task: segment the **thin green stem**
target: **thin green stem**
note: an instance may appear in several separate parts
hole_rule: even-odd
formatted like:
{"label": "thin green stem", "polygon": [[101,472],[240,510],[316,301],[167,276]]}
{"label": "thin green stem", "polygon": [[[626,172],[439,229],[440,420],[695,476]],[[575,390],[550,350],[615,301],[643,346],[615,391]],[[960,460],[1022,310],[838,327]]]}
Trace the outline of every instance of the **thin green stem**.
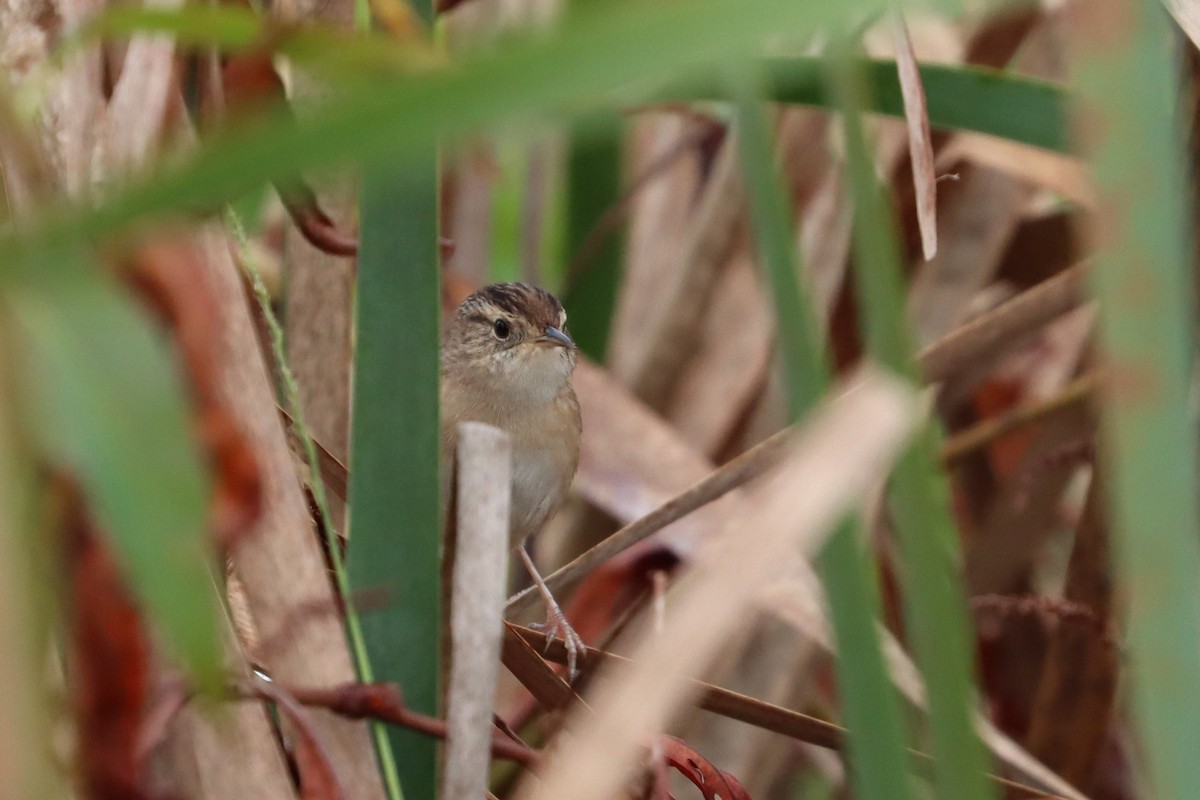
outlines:
{"label": "thin green stem", "polygon": [[[936,761],[935,784],[939,797],[960,800],[981,800],[995,796],[986,777],[987,756],[974,728],[974,701],[972,679],[973,644],[960,573],[961,556],[950,508],[949,490],[937,460],[937,428],[932,424],[918,436],[891,476],[888,496],[897,534],[907,622],[914,650],[928,688],[932,750]],[[894,219],[877,182],[861,121],[862,109],[867,107],[864,78],[848,47],[833,47],[829,61],[829,83],[843,118],[847,168],[855,205],[854,229],[855,265],[862,322],[870,354],[886,367],[914,381],[918,379],[911,336],[904,314],[904,290]]]}
{"label": "thin green stem", "polygon": [[[374,677],[359,616],[353,604],[347,571],[341,553],[339,537],[330,512],[316,447],[305,422],[298,384],[286,356],[284,332],[271,306],[271,298],[249,248],[244,223],[231,206],[226,208],[226,219],[238,245],[241,263],[250,280],[253,292],[268,329],[275,365],[282,385],[285,404],[294,421],[294,428],[304,450],[309,472],[310,487],[322,520],[321,528],[333,571],[335,586],[345,610],[345,625],[356,674],[362,683],[374,682]],[[390,747],[377,747],[387,790],[392,800],[404,800]],[[382,723],[373,723],[372,728],[377,744],[387,742],[387,729]]]}
{"label": "thin green stem", "polygon": [[[839,652],[837,675],[842,703],[850,733],[850,759],[856,790],[864,800],[909,800],[913,795],[901,709],[882,657],[876,623],[880,605],[877,573],[869,554],[862,552],[856,522],[849,520],[838,526],[818,561],[830,601],[831,616]],[[792,235],[792,215],[774,163],[772,139],[752,73],[733,72],[730,83],[737,114],[741,162],[750,201],[758,258],[771,286],[791,420],[796,421],[812,408],[831,387],[830,367],[811,300],[798,277],[798,258]]]}

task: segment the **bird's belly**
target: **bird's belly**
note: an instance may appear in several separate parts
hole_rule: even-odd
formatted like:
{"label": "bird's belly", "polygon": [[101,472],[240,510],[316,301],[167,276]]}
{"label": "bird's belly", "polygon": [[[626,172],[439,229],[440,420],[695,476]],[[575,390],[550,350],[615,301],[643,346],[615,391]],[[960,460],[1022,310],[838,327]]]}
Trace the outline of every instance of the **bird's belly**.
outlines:
{"label": "bird's belly", "polygon": [[511,534],[514,544],[537,532],[546,519],[559,505],[565,492],[563,476],[572,474],[563,463],[563,454],[541,448],[516,448],[513,454],[513,471],[511,521]]}

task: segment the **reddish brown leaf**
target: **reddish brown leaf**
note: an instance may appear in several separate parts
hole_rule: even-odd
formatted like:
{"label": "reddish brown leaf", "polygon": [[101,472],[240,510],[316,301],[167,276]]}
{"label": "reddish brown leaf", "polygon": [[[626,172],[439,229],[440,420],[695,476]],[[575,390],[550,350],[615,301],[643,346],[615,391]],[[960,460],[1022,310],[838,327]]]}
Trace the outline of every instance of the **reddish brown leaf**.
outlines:
{"label": "reddish brown leaf", "polygon": [[328,752],[311,723],[305,710],[290,693],[277,685],[260,680],[254,686],[253,692],[272,700],[281,714],[289,721],[295,742],[293,752],[300,781],[300,800],[343,800],[347,798]]}
{"label": "reddish brown leaf", "polygon": [[272,106],[279,109],[286,101],[285,87],[275,67],[269,50],[258,49],[251,51],[232,55],[225,59],[221,69],[222,87],[226,111],[235,114],[261,114]]}
{"label": "reddish brown leaf", "polygon": [[[270,52],[266,49],[230,56],[222,66],[222,81],[226,110],[241,115],[260,115],[269,110],[287,110],[284,84],[275,68]],[[276,187],[284,206],[305,239],[316,248],[330,255],[353,256],[357,254],[357,237],[340,230],[320,206],[315,194],[300,177],[276,183]]]}
{"label": "reddish brown leaf", "polygon": [[[445,720],[411,711],[405,707],[402,693],[398,685],[387,683],[347,683],[325,688],[289,688],[285,690],[288,697],[301,705],[324,708],[349,719],[374,719],[397,725],[431,736],[444,739],[448,733]],[[512,760],[527,765],[536,763],[541,753],[496,733],[492,740],[492,757]],[[240,689],[240,694],[275,699],[269,691],[261,689],[266,683],[261,681]]]}
{"label": "reddish brown leaf", "polygon": [[262,479],[254,450],[220,399],[214,348],[219,312],[213,293],[205,281],[199,253],[193,246],[177,241],[142,245],[126,262],[125,277],[170,329],[179,351],[194,402],[199,432],[213,467],[215,488],[211,509],[212,531],[218,547],[225,550],[249,530],[260,514],[262,503]]}
{"label": "reddish brown leaf", "polygon": [[149,647],[139,616],[102,538],[86,517],[79,497],[71,490],[63,533],[66,568],[71,583],[70,630],[71,653],[70,676],[79,743],[79,766],[85,794],[94,800],[138,800],[146,796],[140,786],[139,744],[149,677]]}
{"label": "reddish brown leaf", "polygon": [[751,800],[750,796],[737,778],[719,769],[680,739],[670,736],[661,736],[659,743],[663,757],[668,764],[677,770],[700,790],[706,800]]}
{"label": "reddish brown leaf", "polygon": [[580,583],[565,610],[568,620],[585,641],[597,641],[611,626],[651,585],[652,575],[657,572],[671,572],[687,558],[682,548],[672,547],[670,543],[656,539],[649,539],[598,566]]}
{"label": "reddish brown leaf", "polygon": [[282,201],[297,228],[307,241],[319,250],[330,255],[345,256],[353,256],[357,254],[358,243],[357,238],[339,230],[334,222],[320,207],[313,191],[301,180],[293,180],[286,183],[280,182],[275,184]]}

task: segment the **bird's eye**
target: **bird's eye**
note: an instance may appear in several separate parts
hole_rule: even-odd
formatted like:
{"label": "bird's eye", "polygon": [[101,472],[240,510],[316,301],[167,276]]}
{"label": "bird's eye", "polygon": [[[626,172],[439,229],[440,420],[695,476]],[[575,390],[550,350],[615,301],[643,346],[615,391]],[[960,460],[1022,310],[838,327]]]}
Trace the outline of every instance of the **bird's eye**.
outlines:
{"label": "bird's eye", "polygon": [[500,339],[507,339],[511,333],[509,323],[504,319],[497,319],[493,325],[493,330],[496,336]]}

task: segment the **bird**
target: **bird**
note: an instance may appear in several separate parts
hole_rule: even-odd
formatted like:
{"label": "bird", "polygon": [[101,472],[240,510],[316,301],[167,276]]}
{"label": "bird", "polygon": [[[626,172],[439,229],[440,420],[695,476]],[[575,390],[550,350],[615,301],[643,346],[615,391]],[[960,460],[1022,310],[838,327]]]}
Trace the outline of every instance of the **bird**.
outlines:
{"label": "bird", "polygon": [[548,617],[544,628],[548,638],[561,634],[567,649],[569,675],[574,678],[577,655],[587,647],[569,623],[528,553],[527,541],[565,501],[579,461],[582,426],[580,406],[570,380],[578,358],[578,349],[567,331],[567,314],[562,304],[552,293],[528,283],[499,283],[483,287],[464,299],[447,321],[440,354],[441,452],[441,505],[443,521],[449,519],[458,424],[469,421],[488,423],[506,432],[511,440],[512,470],[509,541],[519,555],[545,602]]}

